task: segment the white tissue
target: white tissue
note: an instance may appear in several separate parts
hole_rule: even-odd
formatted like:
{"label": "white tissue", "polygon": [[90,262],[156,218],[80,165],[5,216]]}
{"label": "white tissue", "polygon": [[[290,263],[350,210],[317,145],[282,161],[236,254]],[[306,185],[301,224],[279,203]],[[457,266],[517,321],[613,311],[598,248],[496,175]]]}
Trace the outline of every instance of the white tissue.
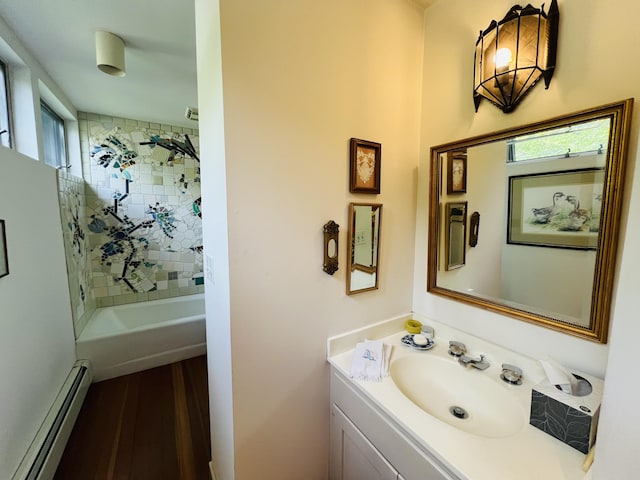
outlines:
{"label": "white tissue", "polygon": [[545,372],[550,383],[557,386],[562,389],[562,391],[571,395],[578,390],[578,381],[572,373],[564,367],[555,361],[549,358],[546,360],[539,360]]}
{"label": "white tissue", "polygon": [[350,375],[354,379],[379,382],[384,377],[388,376],[389,362],[391,351],[391,345],[387,345],[380,341],[372,341],[366,340],[357,344],[354,351]]}

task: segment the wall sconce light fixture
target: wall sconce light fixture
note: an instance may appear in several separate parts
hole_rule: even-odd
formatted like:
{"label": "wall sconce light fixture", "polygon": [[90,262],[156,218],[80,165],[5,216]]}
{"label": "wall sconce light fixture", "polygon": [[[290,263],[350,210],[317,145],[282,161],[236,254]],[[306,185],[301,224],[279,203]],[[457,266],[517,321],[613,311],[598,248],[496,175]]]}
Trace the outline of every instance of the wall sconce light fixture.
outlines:
{"label": "wall sconce light fixture", "polygon": [[482,97],[486,98],[505,113],[513,111],[519,102],[542,76],[548,89],[555,67],[559,17],[557,0],[552,0],[548,13],[543,12],[544,4],[540,9],[534,8],[530,4],[523,8],[515,4],[500,22],[493,20],[487,29],[481,32],[476,43],[474,71],[474,90],[473,95],[476,112]]}
{"label": "wall sconce light fixture", "polygon": [[125,64],[125,56],[124,52],[125,48],[124,41],[119,37],[112,33],[103,31],[95,31],[96,53],[96,63],[98,68],[103,72],[116,77],[123,77],[126,75]]}

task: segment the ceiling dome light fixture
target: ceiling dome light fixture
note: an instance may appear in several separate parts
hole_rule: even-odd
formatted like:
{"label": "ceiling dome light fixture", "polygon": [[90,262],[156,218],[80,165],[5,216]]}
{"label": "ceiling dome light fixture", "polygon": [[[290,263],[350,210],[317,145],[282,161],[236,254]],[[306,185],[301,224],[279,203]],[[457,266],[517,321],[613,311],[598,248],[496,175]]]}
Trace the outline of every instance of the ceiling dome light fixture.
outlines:
{"label": "ceiling dome light fixture", "polygon": [[96,63],[98,68],[103,72],[116,77],[124,77],[126,74],[125,66],[124,41],[119,37],[112,33],[103,31],[96,31],[95,35],[96,49]]}
{"label": "ceiling dome light fixture", "polygon": [[524,8],[514,5],[500,22],[492,21],[488,28],[480,33],[475,50],[474,77],[474,89],[473,96],[476,112],[483,97],[506,113],[513,111],[520,101],[542,76],[547,90],[555,70],[559,16],[557,0],[552,0],[548,13],[544,13],[544,3],[540,9],[528,5]]}

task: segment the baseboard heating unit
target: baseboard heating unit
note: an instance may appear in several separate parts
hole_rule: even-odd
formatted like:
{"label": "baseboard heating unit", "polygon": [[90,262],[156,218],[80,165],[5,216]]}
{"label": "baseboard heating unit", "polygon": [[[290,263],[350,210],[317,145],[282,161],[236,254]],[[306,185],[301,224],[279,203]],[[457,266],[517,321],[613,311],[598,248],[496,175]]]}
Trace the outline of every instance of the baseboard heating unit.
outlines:
{"label": "baseboard heating unit", "polygon": [[75,363],[43,422],[12,480],[51,480],[54,476],[59,462],[91,382],[91,373],[88,360],[80,360]]}

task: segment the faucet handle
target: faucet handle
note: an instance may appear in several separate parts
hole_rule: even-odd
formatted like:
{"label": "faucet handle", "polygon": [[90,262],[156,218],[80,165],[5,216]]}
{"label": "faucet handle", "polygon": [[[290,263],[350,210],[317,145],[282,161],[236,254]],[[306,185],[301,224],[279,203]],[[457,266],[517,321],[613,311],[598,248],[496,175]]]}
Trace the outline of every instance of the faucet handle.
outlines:
{"label": "faucet handle", "polygon": [[522,378],[523,374],[522,369],[516,366],[508,364],[502,364],[502,372],[500,376],[505,382],[518,385],[522,384]]}
{"label": "faucet handle", "polygon": [[462,342],[456,341],[450,341],[449,344],[449,348],[448,353],[453,356],[458,357],[459,357],[465,353],[466,353],[466,347]]}

